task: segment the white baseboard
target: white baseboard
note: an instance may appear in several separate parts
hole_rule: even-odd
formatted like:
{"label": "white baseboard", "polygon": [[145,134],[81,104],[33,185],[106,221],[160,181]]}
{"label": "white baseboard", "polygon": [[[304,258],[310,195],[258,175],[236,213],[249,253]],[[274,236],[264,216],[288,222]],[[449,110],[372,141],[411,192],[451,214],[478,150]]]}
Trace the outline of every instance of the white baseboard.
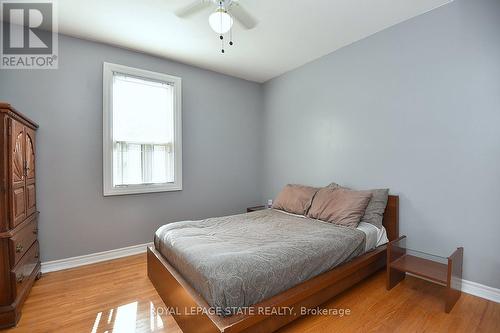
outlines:
{"label": "white baseboard", "polygon": [[[474,282],[462,279],[462,292],[466,293],[486,299],[499,303],[500,303],[500,289],[495,288],[484,285]],[[411,273],[405,273],[408,275],[416,277],[439,285],[446,286],[445,284],[440,283],[424,278],[423,278]]]}
{"label": "white baseboard", "polygon": [[495,302],[500,303],[500,289],[484,285],[471,281],[466,280],[462,280],[462,291],[466,293],[490,300]]}
{"label": "white baseboard", "polygon": [[[152,246],[152,242],[138,245],[112,250],[91,254],[52,261],[42,263],[42,273],[57,271],[81,266],[100,262],[124,257],[138,254],[146,252],[147,247]],[[500,289],[491,287],[467,280],[462,280],[462,291],[485,299],[500,303]]]}
{"label": "white baseboard", "polygon": [[80,256],[45,262],[41,263],[41,269],[42,273],[45,273],[62,270],[81,266],[100,262],[124,257],[138,254],[146,252],[147,247],[152,245],[152,243],[147,243],[143,244],[137,245],[117,249]]}

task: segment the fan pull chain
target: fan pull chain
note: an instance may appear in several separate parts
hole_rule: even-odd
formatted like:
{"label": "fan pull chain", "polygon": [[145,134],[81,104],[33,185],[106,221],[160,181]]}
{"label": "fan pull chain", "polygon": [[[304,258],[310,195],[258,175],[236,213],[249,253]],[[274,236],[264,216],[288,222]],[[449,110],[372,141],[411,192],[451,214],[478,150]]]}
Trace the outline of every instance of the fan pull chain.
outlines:
{"label": "fan pull chain", "polygon": [[[224,46],[224,39],[222,34],[221,33],[220,38],[222,47],[221,48],[221,53],[225,53]],[[222,27],[223,22],[222,15],[218,15],[220,16],[221,26]],[[222,0],[220,3],[221,9],[222,7]]]}
{"label": "fan pull chain", "polygon": [[234,43],[233,44],[232,31],[232,25],[229,31],[229,35],[230,34],[229,39],[230,41],[229,40],[229,44],[231,47]]}

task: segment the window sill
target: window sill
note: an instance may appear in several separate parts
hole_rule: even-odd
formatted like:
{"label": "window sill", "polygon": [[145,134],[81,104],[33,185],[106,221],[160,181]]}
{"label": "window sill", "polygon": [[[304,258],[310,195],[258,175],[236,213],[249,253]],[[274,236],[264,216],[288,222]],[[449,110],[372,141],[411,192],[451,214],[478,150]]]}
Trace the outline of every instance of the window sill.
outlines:
{"label": "window sill", "polygon": [[172,184],[144,185],[131,185],[127,186],[104,188],[104,196],[109,196],[126,195],[133,194],[154,193],[163,192],[178,191],[182,191],[182,185],[173,183]]}

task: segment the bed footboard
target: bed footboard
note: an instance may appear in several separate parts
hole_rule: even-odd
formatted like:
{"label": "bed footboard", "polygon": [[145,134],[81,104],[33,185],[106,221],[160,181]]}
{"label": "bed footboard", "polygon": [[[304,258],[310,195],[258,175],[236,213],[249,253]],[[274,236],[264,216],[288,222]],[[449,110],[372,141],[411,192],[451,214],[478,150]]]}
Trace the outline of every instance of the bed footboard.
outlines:
{"label": "bed footboard", "polygon": [[[301,316],[301,309],[316,307],[371,275],[384,267],[386,262],[386,246],[384,245],[349,262],[281,293],[253,306],[252,314],[238,314],[227,317],[221,317],[207,311],[210,307],[205,301],[168,262],[157,250],[152,247],[148,248],[148,275],[168,310],[172,315],[183,332],[188,333],[200,332],[204,333],[221,332],[231,333],[236,332],[272,332]],[[258,309],[273,309],[276,311],[262,310]],[[261,314],[265,311],[273,313]]]}

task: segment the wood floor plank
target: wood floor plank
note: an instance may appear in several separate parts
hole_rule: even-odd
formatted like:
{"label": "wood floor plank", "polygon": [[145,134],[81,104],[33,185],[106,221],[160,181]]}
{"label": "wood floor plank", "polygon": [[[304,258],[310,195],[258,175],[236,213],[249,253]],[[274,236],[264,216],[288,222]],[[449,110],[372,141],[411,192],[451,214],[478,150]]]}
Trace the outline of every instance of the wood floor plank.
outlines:
{"label": "wood floor plank", "polygon": [[[147,276],[146,265],[146,258],[144,254],[53,273],[44,274],[33,288],[24,306],[21,319],[17,327],[4,331],[9,333],[84,332],[98,333],[155,332],[182,333],[171,316],[157,309],[164,310],[164,305]],[[350,310],[349,315],[310,315],[293,322],[281,329],[279,333],[347,332],[500,332],[500,304],[466,294],[462,295],[449,315],[444,312],[443,298],[444,288],[440,286],[412,277],[408,277],[389,292],[385,288],[385,272],[381,271],[324,304],[321,309]]]}

